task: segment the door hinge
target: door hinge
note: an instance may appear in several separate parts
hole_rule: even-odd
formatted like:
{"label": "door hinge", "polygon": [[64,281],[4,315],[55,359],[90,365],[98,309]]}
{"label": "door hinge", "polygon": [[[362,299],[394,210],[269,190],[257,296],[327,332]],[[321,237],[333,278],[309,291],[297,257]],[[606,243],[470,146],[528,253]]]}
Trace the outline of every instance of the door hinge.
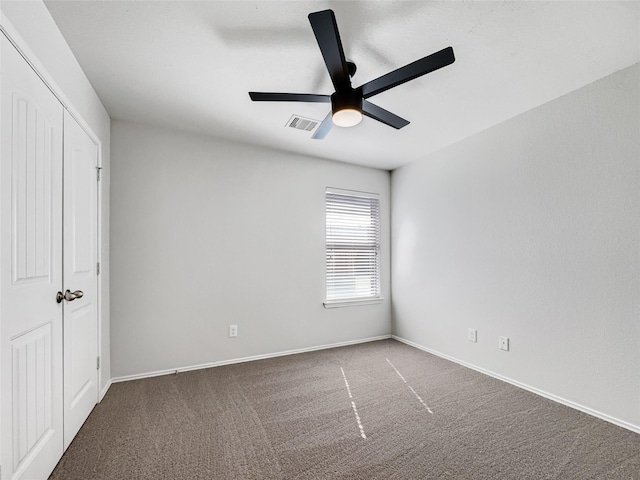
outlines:
{"label": "door hinge", "polygon": [[98,355],[97,360],[97,370],[101,369],[100,368],[100,358]]}
{"label": "door hinge", "polygon": [[97,262],[96,267],[96,274],[99,275],[100,275],[101,271],[101,266],[100,262]]}
{"label": "door hinge", "polygon": [[101,173],[102,167],[96,167],[97,175],[97,181],[100,181],[101,179]]}

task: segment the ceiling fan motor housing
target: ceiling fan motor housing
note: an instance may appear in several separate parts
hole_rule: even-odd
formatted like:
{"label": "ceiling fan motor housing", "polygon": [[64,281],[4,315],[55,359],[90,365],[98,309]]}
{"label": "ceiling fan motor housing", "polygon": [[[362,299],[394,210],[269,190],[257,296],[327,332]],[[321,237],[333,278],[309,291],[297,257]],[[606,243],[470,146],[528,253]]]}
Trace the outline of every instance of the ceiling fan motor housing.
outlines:
{"label": "ceiling fan motor housing", "polygon": [[332,111],[334,114],[340,110],[349,109],[358,110],[356,111],[362,112],[362,104],[363,100],[362,95],[357,93],[355,89],[352,88],[334,92],[331,96]]}
{"label": "ceiling fan motor housing", "polygon": [[332,111],[332,123],[341,127],[352,127],[361,122],[362,118],[363,99],[361,94],[357,93],[353,88],[346,88],[337,91],[331,95]]}

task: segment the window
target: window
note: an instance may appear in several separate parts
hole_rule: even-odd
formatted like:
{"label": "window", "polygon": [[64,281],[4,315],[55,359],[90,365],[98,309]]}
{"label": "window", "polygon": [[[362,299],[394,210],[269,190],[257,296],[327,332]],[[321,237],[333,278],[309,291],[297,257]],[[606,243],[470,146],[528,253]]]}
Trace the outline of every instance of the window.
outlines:
{"label": "window", "polygon": [[379,198],[377,194],[365,193],[327,188],[326,193],[326,298],[325,307],[343,306],[367,303],[376,303],[382,300],[380,296],[380,266],[379,255],[380,217]]}

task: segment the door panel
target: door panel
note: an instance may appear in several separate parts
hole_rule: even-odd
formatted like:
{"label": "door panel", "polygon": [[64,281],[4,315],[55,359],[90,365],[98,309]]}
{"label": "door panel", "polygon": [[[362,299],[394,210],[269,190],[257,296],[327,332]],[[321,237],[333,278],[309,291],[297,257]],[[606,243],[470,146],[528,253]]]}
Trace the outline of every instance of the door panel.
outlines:
{"label": "door panel", "polygon": [[56,292],[62,287],[62,106],[4,36],[0,34],[0,69],[2,76],[0,95],[0,249],[0,388],[0,434],[3,478],[46,478],[55,466],[63,451],[62,306],[56,302]]}
{"label": "door panel", "polygon": [[98,148],[72,117],[65,111],[64,122],[64,277],[65,289],[83,291],[83,296],[72,301],[64,301],[64,445],[66,449],[97,402],[98,394],[96,361],[97,357],[97,276],[96,268],[97,256],[97,184],[96,173]]}
{"label": "door panel", "polygon": [[51,163],[53,152],[52,126],[37,106],[30,99],[20,92],[13,92],[11,128],[14,133],[12,140],[12,208],[14,230],[12,242],[13,246],[12,258],[13,262],[13,283],[36,282],[48,282],[50,273],[49,254],[51,247],[50,229],[51,213],[46,207],[50,205]]}
{"label": "door panel", "polygon": [[53,433],[52,424],[52,411],[51,396],[45,393],[52,391],[51,374],[48,360],[51,356],[51,323],[46,324],[16,338],[12,343],[12,362],[13,394],[12,417],[14,421],[14,441],[13,448],[14,464],[19,465],[22,460],[40,444],[46,443]]}

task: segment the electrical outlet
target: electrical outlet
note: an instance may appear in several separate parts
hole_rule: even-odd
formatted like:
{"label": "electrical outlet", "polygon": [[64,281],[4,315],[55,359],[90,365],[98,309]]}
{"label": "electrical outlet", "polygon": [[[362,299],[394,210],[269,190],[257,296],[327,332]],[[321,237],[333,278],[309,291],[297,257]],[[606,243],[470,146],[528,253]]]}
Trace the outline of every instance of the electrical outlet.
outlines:
{"label": "electrical outlet", "polygon": [[468,331],[468,340],[472,342],[477,342],[477,330],[475,329],[469,328]]}
{"label": "electrical outlet", "polygon": [[229,337],[237,337],[238,333],[238,326],[236,325],[229,325]]}
{"label": "electrical outlet", "polygon": [[509,338],[504,336],[500,336],[499,339],[499,347],[500,349],[505,351],[509,351]]}

